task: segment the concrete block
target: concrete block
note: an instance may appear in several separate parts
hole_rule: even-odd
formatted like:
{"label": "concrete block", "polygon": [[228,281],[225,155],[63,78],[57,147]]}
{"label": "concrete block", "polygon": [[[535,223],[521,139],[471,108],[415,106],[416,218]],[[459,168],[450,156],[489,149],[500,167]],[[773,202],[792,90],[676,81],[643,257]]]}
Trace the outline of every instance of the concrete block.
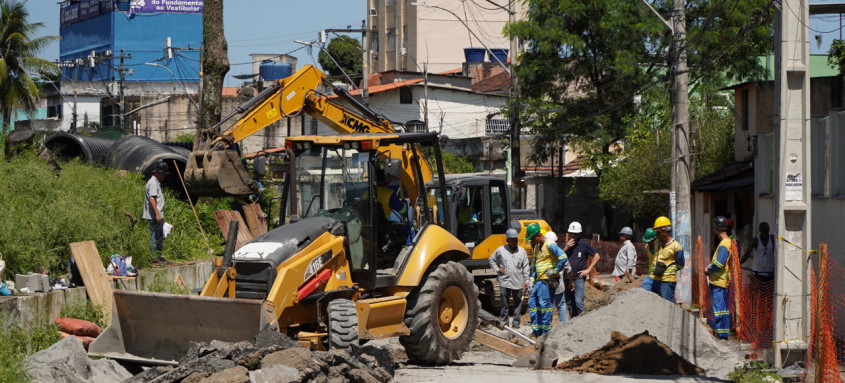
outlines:
{"label": "concrete block", "polygon": [[48,292],[52,290],[49,280],[49,276],[47,275],[42,274],[41,276],[40,274],[40,286],[41,284],[40,291],[43,292]]}
{"label": "concrete block", "polygon": [[30,293],[41,291],[42,287],[41,274],[30,273],[26,275],[16,274],[15,277],[15,282],[19,289],[26,288],[28,289]]}

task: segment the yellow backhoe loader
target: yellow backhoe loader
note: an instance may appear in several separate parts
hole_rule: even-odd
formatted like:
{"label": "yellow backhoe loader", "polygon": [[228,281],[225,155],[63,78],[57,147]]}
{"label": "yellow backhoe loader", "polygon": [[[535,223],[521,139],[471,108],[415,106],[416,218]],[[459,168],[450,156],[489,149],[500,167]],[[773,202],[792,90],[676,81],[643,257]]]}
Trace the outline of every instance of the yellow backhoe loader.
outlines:
{"label": "yellow backhoe loader", "polygon": [[[214,129],[199,134],[185,173],[192,190],[245,194],[254,187],[235,153],[225,149],[282,117],[306,111],[344,135],[288,137],[285,143],[289,167],[282,191],[283,225],[233,251],[237,226],[231,225],[226,249],[199,296],[115,291],[112,325],[89,347],[92,354],[150,364],[174,364],[187,350],[191,341],[246,341],[268,325],[313,348],[346,348],[363,340],[398,336],[410,358],[436,364],[450,363],[467,350],[476,330],[479,312],[478,289],[462,262],[472,258],[466,245],[455,237],[449,219],[435,224],[437,212],[451,212],[440,154],[439,137],[432,133],[394,133],[390,123],[349,97],[361,114],[350,111],[314,91],[326,76],[310,65],[283,80],[246,103]],[[549,364],[538,356],[542,345],[522,346],[499,339],[497,348],[537,367]],[[219,127],[236,114],[244,115],[223,132]],[[397,198],[406,209],[397,212],[392,208]],[[438,186],[426,185],[436,170]]]}

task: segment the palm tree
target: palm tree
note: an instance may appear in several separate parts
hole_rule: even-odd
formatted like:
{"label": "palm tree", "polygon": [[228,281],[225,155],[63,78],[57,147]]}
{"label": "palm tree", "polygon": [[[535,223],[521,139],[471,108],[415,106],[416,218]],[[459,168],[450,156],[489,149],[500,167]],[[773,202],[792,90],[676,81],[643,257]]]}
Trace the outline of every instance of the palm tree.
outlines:
{"label": "palm tree", "polygon": [[35,54],[57,38],[55,36],[33,37],[34,33],[39,29],[43,27],[43,23],[28,23],[29,13],[25,7],[26,1],[0,0],[0,114],[2,114],[3,132],[7,131],[10,125],[12,114],[17,107],[33,113],[36,109],[40,96],[37,85],[29,73],[55,73],[59,71],[56,65],[44,59],[36,57]]}

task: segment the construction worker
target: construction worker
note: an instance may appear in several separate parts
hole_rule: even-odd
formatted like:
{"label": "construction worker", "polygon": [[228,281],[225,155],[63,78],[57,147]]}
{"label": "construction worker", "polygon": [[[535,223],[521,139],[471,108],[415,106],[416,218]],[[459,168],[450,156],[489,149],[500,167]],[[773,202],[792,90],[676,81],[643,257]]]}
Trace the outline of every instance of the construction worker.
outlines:
{"label": "construction worker", "polygon": [[652,228],[647,228],[643,237],[642,236],[642,241],[646,243],[645,249],[648,259],[649,270],[647,275],[643,279],[641,286],[644,289],[648,291],[658,293],[654,288],[654,280],[652,274],[653,273],[656,255],[660,248],[659,241],[657,241],[657,232]]}
{"label": "construction worker", "polygon": [[567,233],[568,238],[563,249],[566,253],[572,266],[574,277],[573,283],[575,288],[566,292],[566,299],[573,318],[577,316],[584,311],[585,307],[584,300],[584,289],[586,281],[591,271],[600,258],[598,252],[586,241],[581,239],[582,226],[579,222],[573,221],[569,226]]}
{"label": "construction worker", "polygon": [[146,184],[143,218],[148,220],[150,231],[150,246],[153,253],[154,261],[162,262],[166,261],[163,255],[163,242],[165,237],[164,230],[164,220],[163,215],[165,204],[161,183],[169,173],[169,167],[164,161],[158,160],[152,167],[153,174]]}
{"label": "construction worker", "polygon": [[754,255],[752,268],[755,278],[762,282],[768,282],[774,279],[775,236],[769,233],[769,225],[766,221],[759,224],[759,235],[753,238],[749,247],[740,260],[740,264],[744,263],[753,251]]}
{"label": "construction worker", "polygon": [[[553,299],[552,295],[559,285],[559,276],[562,271],[570,275],[571,282],[571,267],[565,253],[554,241],[550,241],[542,234],[540,225],[533,223],[526,228],[526,239],[530,241],[533,246],[534,262],[531,275],[533,286],[529,300],[529,313],[534,337],[538,337],[550,330],[554,311]],[[570,288],[574,289],[574,285],[570,283]]]}
{"label": "construction worker", "polygon": [[717,216],[714,220],[714,232],[720,239],[719,245],[713,255],[711,262],[705,271],[709,281],[709,288],[713,304],[714,322],[710,323],[711,327],[715,329],[717,336],[721,339],[726,339],[730,336],[731,319],[729,309],[728,286],[730,279],[730,274],[727,264],[729,258],[731,254],[731,240],[727,233],[728,224],[726,218],[722,216]]}
{"label": "construction worker", "polygon": [[657,232],[657,237],[662,247],[658,252],[655,258],[654,270],[652,272],[656,291],[661,297],[675,303],[674,297],[677,278],[677,271],[684,267],[685,260],[682,246],[671,237],[671,222],[667,217],[661,216],[656,219],[653,229]]}
{"label": "construction worker", "polygon": [[489,258],[489,265],[497,274],[497,278],[500,288],[500,300],[502,305],[501,314],[501,320],[504,324],[508,324],[509,308],[508,301],[511,297],[514,303],[513,328],[520,328],[523,291],[528,287],[530,272],[530,266],[525,249],[518,245],[519,232],[513,228],[509,228],[506,232],[506,244],[496,249]]}
{"label": "construction worker", "polygon": [[[558,318],[559,322],[564,323],[568,322],[568,314],[565,296],[566,285],[565,274],[561,273],[560,279],[558,287],[554,292],[554,305],[558,312]],[[550,230],[545,233],[544,235],[547,241],[551,241],[557,243],[558,247],[563,247],[564,243],[564,238],[559,238],[556,233]]]}
{"label": "construction worker", "polygon": [[616,255],[614,270],[612,274],[617,282],[624,277],[635,275],[637,256],[636,250],[631,241],[633,234],[631,227],[623,227],[619,233],[619,240],[624,243]]}

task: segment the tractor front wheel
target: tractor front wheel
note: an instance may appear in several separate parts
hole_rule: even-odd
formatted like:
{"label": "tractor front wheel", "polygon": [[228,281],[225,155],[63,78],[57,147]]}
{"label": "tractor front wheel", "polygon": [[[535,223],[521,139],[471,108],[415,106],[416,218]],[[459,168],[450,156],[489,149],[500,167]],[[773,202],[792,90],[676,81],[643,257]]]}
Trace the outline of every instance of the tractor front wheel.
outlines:
{"label": "tractor front wheel", "polygon": [[440,265],[423,280],[421,285],[408,296],[408,307],[404,321],[410,331],[410,335],[400,337],[400,342],[404,347],[409,358],[431,364],[447,364],[460,358],[464,352],[468,350],[478,323],[477,315],[479,311],[478,290],[471,275],[464,266],[452,261]]}

